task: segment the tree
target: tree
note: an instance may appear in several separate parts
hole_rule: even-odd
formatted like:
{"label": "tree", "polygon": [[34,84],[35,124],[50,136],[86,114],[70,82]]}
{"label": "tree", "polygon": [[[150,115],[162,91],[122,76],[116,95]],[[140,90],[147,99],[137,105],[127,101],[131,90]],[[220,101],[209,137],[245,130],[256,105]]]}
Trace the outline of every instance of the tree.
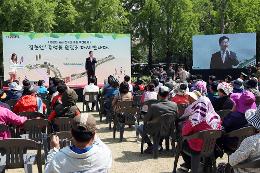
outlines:
{"label": "tree", "polygon": [[76,28],[77,23],[78,22],[76,22],[79,15],[74,5],[73,5],[71,0],[59,0],[56,7],[55,12],[56,20],[55,18],[56,24],[53,31],[58,32],[73,32],[77,31],[77,26]]}

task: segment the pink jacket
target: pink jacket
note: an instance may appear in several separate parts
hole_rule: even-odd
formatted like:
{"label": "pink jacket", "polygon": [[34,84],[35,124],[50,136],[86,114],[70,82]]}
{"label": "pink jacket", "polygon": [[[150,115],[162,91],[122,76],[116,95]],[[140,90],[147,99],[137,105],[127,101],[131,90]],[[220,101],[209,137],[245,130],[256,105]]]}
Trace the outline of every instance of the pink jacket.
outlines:
{"label": "pink jacket", "polygon": [[[23,125],[24,123],[27,119],[27,117],[22,117],[17,115],[8,109],[1,107],[0,108],[0,124],[10,125],[10,124],[14,125],[19,126]],[[12,137],[11,136],[10,132],[6,131],[4,132],[0,132],[0,140],[8,138]]]}

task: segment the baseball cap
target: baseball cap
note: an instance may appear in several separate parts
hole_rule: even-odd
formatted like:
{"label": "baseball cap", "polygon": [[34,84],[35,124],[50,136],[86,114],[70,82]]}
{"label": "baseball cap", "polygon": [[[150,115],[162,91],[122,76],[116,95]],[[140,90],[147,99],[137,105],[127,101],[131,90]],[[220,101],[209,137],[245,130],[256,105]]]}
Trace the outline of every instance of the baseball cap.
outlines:
{"label": "baseball cap", "polygon": [[81,114],[79,115],[74,117],[72,123],[72,129],[77,132],[84,132],[88,133],[89,132],[93,134],[94,134],[97,129],[96,126],[96,121],[94,117],[92,116],[94,115],[88,114]]}

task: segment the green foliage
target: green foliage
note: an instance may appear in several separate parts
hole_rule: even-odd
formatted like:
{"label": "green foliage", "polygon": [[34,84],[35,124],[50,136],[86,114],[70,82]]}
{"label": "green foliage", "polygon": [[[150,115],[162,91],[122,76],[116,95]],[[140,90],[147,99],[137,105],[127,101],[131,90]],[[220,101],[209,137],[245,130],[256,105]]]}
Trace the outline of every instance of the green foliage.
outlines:
{"label": "green foliage", "polygon": [[[69,32],[82,33],[80,32],[93,33],[130,33],[132,40],[132,58],[136,61],[147,62],[148,52],[150,51],[153,62],[176,62],[180,63],[191,64],[192,52],[192,36],[196,34],[217,34],[222,33],[260,32],[260,0],[108,0],[28,0],[2,0],[0,3],[0,27],[1,31],[16,32],[14,31],[27,32],[52,32],[56,33]],[[2,39],[0,39],[0,56],[2,59]],[[90,35],[84,35],[78,34],[76,38],[87,37]],[[28,36],[32,39],[35,38],[35,34],[32,33]],[[59,35],[52,34],[53,37],[58,37]],[[103,35],[96,34],[97,38]],[[119,35],[114,35],[115,40]]]}

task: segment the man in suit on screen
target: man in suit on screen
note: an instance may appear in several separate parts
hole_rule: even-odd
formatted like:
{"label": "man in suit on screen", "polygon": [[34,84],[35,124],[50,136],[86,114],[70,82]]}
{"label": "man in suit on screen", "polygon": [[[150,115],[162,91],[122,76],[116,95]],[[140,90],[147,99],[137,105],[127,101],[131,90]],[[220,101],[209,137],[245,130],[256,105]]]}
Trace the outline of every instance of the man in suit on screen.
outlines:
{"label": "man in suit on screen", "polygon": [[239,62],[237,58],[236,54],[228,49],[229,45],[229,38],[225,36],[223,36],[219,38],[219,41],[220,51],[216,52],[217,53],[212,54],[210,65],[210,69],[229,69],[234,67],[232,66],[236,66],[240,63]]}

